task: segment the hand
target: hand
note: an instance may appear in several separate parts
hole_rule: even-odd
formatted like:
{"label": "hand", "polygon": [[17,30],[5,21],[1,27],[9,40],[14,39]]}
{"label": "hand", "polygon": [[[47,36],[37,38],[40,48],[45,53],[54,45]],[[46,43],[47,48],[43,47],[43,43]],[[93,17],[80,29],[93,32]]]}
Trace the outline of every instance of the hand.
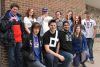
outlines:
{"label": "hand", "polygon": [[61,55],[60,55],[57,57],[61,60],[59,61],[64,61],[66,59]]}
{"label": "hand", "polygon": [[16,17],[12,17],[11,16],[10,21],[13,21],[15,19],[16,21]]}
{"label": "hand", "polygon": [[96,36],[94,34],[93,38],[94,40]]}
{"label": "hand", "polygon": [[30,39],[30,45],[32,48],[32,41]]}

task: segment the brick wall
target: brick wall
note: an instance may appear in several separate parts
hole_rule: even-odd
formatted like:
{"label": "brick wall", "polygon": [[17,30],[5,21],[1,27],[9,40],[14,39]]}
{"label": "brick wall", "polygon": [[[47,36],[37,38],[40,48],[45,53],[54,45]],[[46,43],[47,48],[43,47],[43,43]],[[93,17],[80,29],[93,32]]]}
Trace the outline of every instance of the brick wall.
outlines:
{"label": "brick wall", "polygon": [[20,6],[20,13],[24,16],[27,9],[29,8],[33,8],[35,13],[37,14],[35,15],[39,16],[41,13],[41,8],[44,7],[48,7],[49,8],[49,12],[52,17],[56,11],[59,10],[63,12],[64,14],[62,15],[66,15],[66,12],[71,9],[72,10],[77,14],[78,12],[78,14],[82,14],[85,10],[85,7],[84,0],[5,0],[5,11],[9,9],[10,4],[16,2],[14,3],[18,3]]}
{"label": "brick wall", "polygon": [[[25,16],[25,13],[28,8],[33,8],[35,13],[37,14],[35,15],[39,16],[41,13],[41,8],[46,7],[48,7],[49,11],[49,13],[51,16],[55,16],[54,15],[56,11],[61,11],[63,14],[65,16],[68,10],[74,10],[72,11],[76,14],[81,14],[81,16],[86,9],[86,7],[84,1],[85,0],[2,0],[2,15],[8,10],[11,3],[18,3],[20,7],[20,8],[19,12],[23,15],[21,16]],[[6,49],[2,46],[0,46],[0,65],[3,65],[1,66],[0,67],[7,67],[8,63],[7,57],[7,53]]]}
{"label": "brick wall", "polygon": [[90,13],[92,18],[96,20],[97,26],[97,34],[100,34],[100,9],[92,7],[88,5],[86,5],[87,12],[88,10],[89,12]]}

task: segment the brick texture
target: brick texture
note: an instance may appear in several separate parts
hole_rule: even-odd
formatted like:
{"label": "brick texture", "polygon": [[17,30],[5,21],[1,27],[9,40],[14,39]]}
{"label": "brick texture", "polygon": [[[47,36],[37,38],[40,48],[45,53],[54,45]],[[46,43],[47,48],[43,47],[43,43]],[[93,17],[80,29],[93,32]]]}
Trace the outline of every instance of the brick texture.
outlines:
{"label": "brick texture", "polygon": [[[66,15],[68,10],[71,10],[75,13],[73,14],[78,14],[83,15],[83,13],[86,9],[86,7],[84,1],[85,0],[2,0],[2,16],[7,10],[11,7],[9,7],[11,3],[18,3],[19,7],[20,5],[20,10],[19,11],[22,15],[24,18],[27,9],[29,8],[33,8],[36,15],[37,16],[41,15],[41,10],[43,7],[47,7],[49,9],[49,13],[51,16],[55,16],[54,15],[56,11],[61,11],[63,14],[64,17]],[[0,67],[8,67],[7,52],[7,51],[4,47],[0,45],[0,64],[1,66]]]}
{"label": "brick texture", "polygon": [[93,19],[95,19],[95,20],[97,24],[97,34],[100,34],[100,9],[92,7],[88,5],[86,5],[86,8],[87,10],[90,14]]}
{"label": "brick texture", "polygon": [[55,12],[59,10],[60,11],[62,11],[63,15],[67,15],[66,14],[68,10],[73,10],[75,14],[83,14],[83,13],[85,10],[85,5],[84,0],[5,0],[5,5],[4,3],[5,7],[5,11],[7,11],[8,10],[11,3],[18,3],[20,7],[19,13],[20,12],[24,17],[25,15],[25,13],[28,8],[33,8],[35,13],[37,14],[35,15],[39,16],[41,13],[41,8],[46,7],[48,7],[50,15],[53,16],[54,16]]}

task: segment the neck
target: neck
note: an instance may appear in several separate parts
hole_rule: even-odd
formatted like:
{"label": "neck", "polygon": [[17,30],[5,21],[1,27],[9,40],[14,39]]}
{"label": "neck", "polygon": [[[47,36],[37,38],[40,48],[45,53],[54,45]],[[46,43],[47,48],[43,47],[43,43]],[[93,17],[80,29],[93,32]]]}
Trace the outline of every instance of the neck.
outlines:
{"label": "neck", "polygon": [[32,16],[29,16],[29,18],[32,18]]}
{"label": "neck", "polygon": [[57,30],[50,30],[50,31],[53,35],[56,31]]}
{"label": "neck", "polygon": [[34,36],[37,36],[38,34],[33,33]]}
{"label": "neck", "polygon": [[80,34],[76,32],[76,36],[78,37],[79,35]]}
{"label": "neck", "polygon": [[66,30],[64,29],[65,32],[68,32],[70,30]]}
{"label": "neck", "polygon": [[16,16],[16,14],[14,14],[11,10],[11,14],[14,16]]}
{"label": "neck", "polygon": [[90,18],[86,18],[86,20],[90,20]]}

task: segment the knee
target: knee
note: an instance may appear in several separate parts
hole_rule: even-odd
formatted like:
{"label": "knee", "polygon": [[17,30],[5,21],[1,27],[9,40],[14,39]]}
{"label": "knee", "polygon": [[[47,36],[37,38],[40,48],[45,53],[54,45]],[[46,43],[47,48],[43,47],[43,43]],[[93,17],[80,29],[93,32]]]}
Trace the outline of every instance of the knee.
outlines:
{"label": "knee", "polygon": [[72,62],[73,60],[73,55],[72,54],[68,54],[67,56],[66,54],[65,61],[68,62]]}

